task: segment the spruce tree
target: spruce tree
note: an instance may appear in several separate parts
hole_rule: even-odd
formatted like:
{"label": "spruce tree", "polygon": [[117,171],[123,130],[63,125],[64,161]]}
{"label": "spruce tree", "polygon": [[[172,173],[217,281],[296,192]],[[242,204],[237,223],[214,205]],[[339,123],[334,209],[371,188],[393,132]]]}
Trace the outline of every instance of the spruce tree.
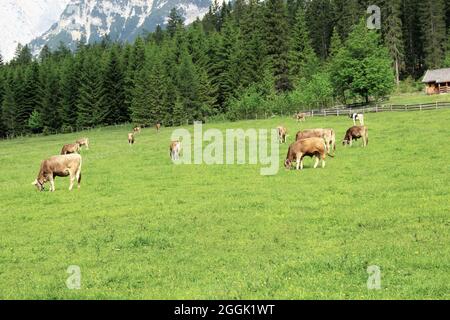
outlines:
{"label": "spruce tree", "polygon": [[174,37],[178,29],[182,28],[184,25],[184,18],[182,14],[177,8],[173,8],[170,12],[166,28],[167,32],[170,37]]}
{"label": "spruce tree", "polygon": [[315,72],[314,70],[319,63],[314,51],[312,48],[303,8],[299,8],[297,11],[296,22],[291,33],[289,57],[289,66],[291,75],[294,82],[304,78],[308,79],[312,77]]}
{"label": "spruce tree", "polygon": [[156,52],[152,52],[152,58],[148,59],[145,65],[139,73],[136,80],[136,85],[133,92],[133,96],[131,108],[131,118],[134,124],[138,125],[153,126],[156,122],[161,122],[164,116],[164,109],[167,104],[167,98],[168,94],[165,75],[161,57]]}
{"label": "spruce tree", "polygon": [[275,87],[278,92],[284,92],[292,89],[292,86],[289,75],[288,56],[289,47],[288,26],[285,7],[283,0],[267,0],[265,6],[265,15],[264,19],[265,25],[265,45],[267,49],[267,53],[270,59],[270,63],[273,67],[275,82]]}
{"label": "spruce tree", "polygon": [[444,63],[444,67],[449,68],[450,68],[450,27],[447,34],[447,35],[446,55]]}
{"label": "spruce tree", "polygon": [[394,63],[393,67],[395,72],[397,86],[400,82],[400,73],[404,68],[405,63],[404,60],[404,44],[402,30],[403,30],[402,26],[401,13],[400,11],[401,7],[401,0],[387,0],[383,3],[384,13],[385,18],[382,24],[383,31],[384,37],[384,41],[389,51],[391,57]]}
{"label": "spruce tree", "polygon": [[129,121],[129,111],[125,103],[125,86],[124,88],[125,78],[123,68],[120,59],[119,50],[117,46],[114,46],[111,50],[107,62],[103,83],[105,95],[105,105],[107,109],[107,113],[105,116],[105,124],[117,124]]}
{"label": "spruce tree", "polygon": [[446,33],[445,22],[445,11],[444,0],[423,0],[420,5],[422,29],[422,33],[424,45],[425,61],[425,65],[430,69],[441,68],[443,63],[444,57]]}
{"label": "spruce tree", "polygon": [[328,56],[330,41],[334,25],[333,24],[333,19],[334,13],[330,0],[316,0],[307,2],[306,18],[310,36],[311,44],[320,60],[325,60]]}
{"label": "spruce tree", "polygon": [[403,35],[404,41],[405,63],[405,69],[408,74],[413,76],[413,78],[417,78],[423,74],[423,45],[421,33],[422,31],[422,24],[420,20],[420,13],[418,9],[421,0],[409,0],[407,1],[402,1],[402,13]]}
{"label": "spruce tree", "polygon": [[88,53],[81,66],[80,81],[79,94],[77,106],[77,124],[78,128],[92,127],[97,125],[104,124],[107,113],[104,106],[104,89],[102,81],[102,69],[93,53]]}
{"label": "spruce tree", "polygon": [[78,60],[70,56],[62,61],[61,74],[60,90],[61,98],[61,109],[62,111],[61,116],[62,124],[66,130],[75,130],[77,123],[77,105],[79,96],[80,76],[80,69],[81,65]]}
{"label": "spruce tree", "polygon": [[54,68],[51,63],[46,63],[41,67],[40,84],[40,105],[38,109],[44,130],[45,133],[51,133],[55,132],[61,128],[61,113],[59,77],[58,70]]}
{"label": "spruce tree", "polygon": [[262,7],[257,0],[250,0],[247,6],[243,10],[242,17],[241,15],[240,30],[242,51],[240,59],[240,67],[241,73],[240,80],[242,88],[247,88],[252,84],[260,81],[262,77],[262,65],[266,54],[266,50],[263,33],[263,16]]}
{"label": "spruce tree", "polygon": [[22,102],[18,110],[18,121],[23,124],[24,127],[28,127],[28,120],[33,111],[38,107],[40,102],[39,89],[39,65],[37,62],[33,62],[26,70],[25,75],[23,86],[23,97]]}

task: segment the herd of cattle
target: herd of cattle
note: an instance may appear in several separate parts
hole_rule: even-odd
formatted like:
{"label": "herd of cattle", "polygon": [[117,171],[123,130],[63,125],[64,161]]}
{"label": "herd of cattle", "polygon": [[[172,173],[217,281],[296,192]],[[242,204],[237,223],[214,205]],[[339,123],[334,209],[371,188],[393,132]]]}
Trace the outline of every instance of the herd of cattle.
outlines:
{"label": "herd of cattle", "polygon": [[[39,191],[43,191],[45,183],[50,182],[50,191],[55,192],[55,186],[54,181],[55,177],[70,177],[70,185],[69,190],[72,190],[76,180],[80,189],[81,177],[82,158],[80,154],[81,149],[84,145],[89,151],[89,138],[82,138],[71,144],[64,145],[60,155],[54,156],[42,162],[37,179],[32,183]],[[296,141],[290,145],[285,162],[285,167],[290,170],[295,163],[297,170],[303,170],[303,160],[306,156],[315,158],[315,169],[322,160],[322,167],[325,167],[325,160],[327,155],[333,157],[336,150],[336,137],[334,129],[311,129],[300,131],[296,134]],[[368,143],[368,129],[364,124],[364,115],[355,113],[350,115],[353,120],[354,126],[347,130],[342,144],[352,146],[354,140],[362,139],[364,148]],[[169,148],[169,154],[172,160],[178,160],[181,152],[181,141],[172,141]],[[280,144],[287,143],[287,129],[281,126],[277,128]],[[135,136],[141,132],[141,126],[133,128],[133,132],[128,133],[128,142],[131,147],[135,142]],[[293,116],[298,121],[306,121],[306,113],[300,113]],[[161,128],[161,124],[157,123],[155,127],[158,133]],[[357,119],[361,125],[356,125]]]}
{"label": "herd of cattle", "polygon": [[[290,145],[285,162],[285,167],[290,170],[293,164],[295,164],[297,170],[303,170],[303,161],[306,156],[315,158],[315,162],[314,169],[318,166],[320,161],[322,161],[322,168],[325,167],[326,154],[333,158],[336,150],[336,137],[334,129],[313,129],[300,131],[296,134],[296,138],[294,143]],[[362,138],[363,142],[363,147],[366,147],[368,143],[368,128],[364,124],[364,115],[362,114],[353,113],[349,117],[353,119],[354,126],[347,130],[343,142],[343,146],[348,145],[352,146],[354,141]],[[277,128],[280,143],[286,143],[287,139],[287,129],[281,126]],[[298,121],[306,121],[306,113],[300,113],[293,116]],[[356,126],[356,121],[359,121],[360,125]],[[332,150],[334,154],[330,154]]]}

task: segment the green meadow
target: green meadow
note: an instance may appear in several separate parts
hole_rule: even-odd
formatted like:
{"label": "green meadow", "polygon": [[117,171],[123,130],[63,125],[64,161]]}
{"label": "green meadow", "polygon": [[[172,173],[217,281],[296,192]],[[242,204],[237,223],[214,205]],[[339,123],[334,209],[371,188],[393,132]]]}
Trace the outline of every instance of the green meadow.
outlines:
{"label": "green meadow", "polygon": [[[110,127],[74,134],[26,138],[0,142],[0,299],[450,299],[450,110],[417,112],[368,114],[365,119],[369,129],[369,145],[365,150],[359,141],[351,148],[339,144],[352,121],[346,117],[309,118],[304,124],[289,118],[210,124],[204,128],[264,129],[283,125],[288,128],[290,144],[299,129],[331,126],[337,133],[338,146],[335,158],[327,158],[326,169],[312,169],[313,160],[306,159],[304,172],[286,171],[282,166],[289,144],[280,146],[280,170],[276,176],[260,176],[260,165],[173,165],[167,151],[173,128],[163,128],[159,134],[152,128],[143,130],[132,147],[127,145],[127,134],[132,126]],[[84,136],[91,138],[90,150],[83,150],[82,188],[68,192],[69,178],[56,178],[56,193],[38,192],[30,183],[37,177],[40,161],[58,153],[63,145]],[[70,290],[65,286],[70,265],[79,266],[81,271],[81,290]],[[367,267],[375,265],[381,269],[381,290],[369,290]]]}

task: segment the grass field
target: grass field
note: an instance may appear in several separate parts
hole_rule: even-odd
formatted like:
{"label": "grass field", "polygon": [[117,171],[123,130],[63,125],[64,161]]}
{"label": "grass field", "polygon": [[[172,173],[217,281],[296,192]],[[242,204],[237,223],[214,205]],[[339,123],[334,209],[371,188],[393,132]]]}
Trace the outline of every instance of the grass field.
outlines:
{"label": "grass field", "polygon": [[[336,158],[328,159],[326,169],[311,169],[312,160],[307,159],[304,172],[280,170],[277,176],[260,176],[259,166],[243,165],[239,166],[173,165],[168,156],[168,145],[172,129],[165,127],[159,135],[152,129],[144,129],[133,148],[126,145],[128,127],[105,128],[85,133],[21,139],[0,142],[0,299],[67,299],[338,299],[450,299],[450,146],[450,110],[419,112],[370,114],[366,120],[370,131],[368,148],[338,146]],[[69,179],[56,178],[56,193],[38,193],[30,183],[36,178],[41,160],[58,153],[63,143],[71,142],[83,135],[91,139],[90,151],[83,150],[83,177],[81,189],[68,192]],[[334,127],[340,142],[351,121],[347,117],[310,118],[306,123],[297,124],[293,119],[275,119],[210,125],[222,130],[229,128],[272,128],[283,123],[290,132],[290,142],[299,128]],[[82,290],[66,289],[67,269],[69,265],[80,265],[82,276]],[[381,267],[381,290],[367,290],[367,267],[373,265]],[[282,145],[280,157],[280,167],[289,146]]]}
{"label": "grass field", "polygon": [[413,104],[423,104],[441,102],[450,102],[450,94],[431,95],[427,95],[424,93],[415,93],[411,94],[393,95],[386,104],[402,105]]}

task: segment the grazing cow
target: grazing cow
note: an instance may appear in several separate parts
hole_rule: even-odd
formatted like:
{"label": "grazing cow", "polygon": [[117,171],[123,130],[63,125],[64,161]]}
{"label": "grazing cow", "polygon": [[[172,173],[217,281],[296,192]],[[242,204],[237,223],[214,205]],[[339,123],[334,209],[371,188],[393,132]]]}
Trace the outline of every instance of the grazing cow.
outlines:
{"label": "grazing cow", "polygon": [[297,113],[294,115],[294,119],[298,120],[297,121],[297,122],[304,121],[302,122],[306,121],[306,113]]}
{"label": "grazing cow", "polygon": [[360,114],[355,113],[351,114],[348,116],[353,119],[354,126],[356,126],[356,121],[358,120],[361,126],[364,126],[364,114]]}
{"label": "grazing cow", "polygon": [[73,187],[75,180],[78,182],[78,188],[80,188],[81,178],[81,173],[82,159],[79,154],[71,154],[67,155],[63,155],[55,156],[43,161],[41,164],[39,173],[37,178],[32,184],[36,186],[39,191],[44,191],[44,185],[46,182],[50,182],[50,191],[53,192],[55,191],[55,186],[54,181],[55,177],[70,177],[70,184],[69,191],[73,190]]}
{"label": "grazing cow", "polygon": [[78,143],[80,147],[80,151],[82,146],[86,146],[86,149],[89,150],[89,139],[87,138],[81,138],[76,141],[77,145]]}
{"label": "grazing cow", "polygon": [[62,149],[60,154],[63,155],[71,154],[75,153],[79,153],[80,149],[80,145],[77,143],[73,144],[70,144],[64,145]]}
{"label": "grazing cow", "polygon": [[322,160],[322,168],[326,167],[325,166],[325,161],[327,152],[327,148],[325,143],[322,138],[309,138],[297,141],[290,146],[287,155],[285,162],[285,167],[290,170],[292,165],[295,161],[297,170],[303,170],[303,159],[307,156],[312,157],[317,159],[313,168],[317,168],[320,160]]}
{"label": "grazing cow", "polygon": [[135,134],[133,133],[128,133],[128,142],[130,146],[134,144],[135,142]]}
{"label": "grazing cow", "polygon": [[281,126],[277,127],[277,130],[280,144],[286,143],[287,139],[287,129]]}
{"label": "grazing cow", "polygon": [[133,132],[136,133],[141,133],[141,126],[140,126],[133,128]]}
{"label": "grazing cow", "polygon": [[179,158],[181,150],[181,142],[179,141],[172,141],[170,145],[169,152],[170,150],[170,156],[173,161],[178,160],[179,160]]}
{"label": "grazing cow", "polygon": [[161,124],[159,123],[157,123],[155,127],[156,127],[157,132],[159,132],[161,128]]}
{"label": "grazing cow", "polygon": [[329,154],[331,153],[331,149],[333,149],[333,151],[336,151],[336,137],[335,133],[333,129],[325,129],[320,128],[316,129],[312,129],[301,131],[298,132],[296,136],[296,141],[315,137],[324,139],[327,147],[328,153]]}
{"label": "grazing cow", "polygon": [[345,136],[343,142],[343,146],[348,145],[352,146],[353,142],[353,140],[357,140],[361,138],[363,139],[363,147],[366,147],[368,144],[368,127],[366,126],[355,126],[348,129]]}

